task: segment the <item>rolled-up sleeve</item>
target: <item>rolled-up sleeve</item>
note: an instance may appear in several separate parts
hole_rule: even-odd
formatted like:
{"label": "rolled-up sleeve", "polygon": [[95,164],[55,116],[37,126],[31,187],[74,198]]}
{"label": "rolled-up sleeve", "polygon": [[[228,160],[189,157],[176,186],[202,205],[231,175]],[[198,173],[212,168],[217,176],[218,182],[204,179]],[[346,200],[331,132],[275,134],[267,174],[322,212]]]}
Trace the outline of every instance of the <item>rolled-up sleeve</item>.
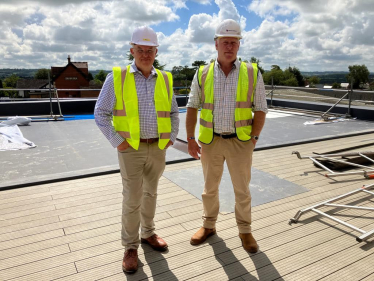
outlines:
{"label": "rolled-up sleeve", "polygon": [[268,113],[267,103],[266,98],[266,94],[265,87],[262,76],[260,71],[259,70],[258,75],[256,89],[254,97],[254,111],[261,111],[265,113]]}
{"label": "rolled-up sleeve", "polygon": [[107,76],[102,88],[95,106],[94,114],[96,123],[99,128],[114,148],[118,147],[125,139],[116,132],[112,123],[113,117],[112,117],[114,106],[116,102],[116,98],[115,96],[114,89],[113,74],[109,73]]}
{"label": "rolled-up sleeve", "polygon": [[201,94],[201,89],[198,82],[198,70],[197,70],[193,79],[190,90],[188,103],[187,103],[186,107],[195,108],[197,109],[201,107],[202,103]]}

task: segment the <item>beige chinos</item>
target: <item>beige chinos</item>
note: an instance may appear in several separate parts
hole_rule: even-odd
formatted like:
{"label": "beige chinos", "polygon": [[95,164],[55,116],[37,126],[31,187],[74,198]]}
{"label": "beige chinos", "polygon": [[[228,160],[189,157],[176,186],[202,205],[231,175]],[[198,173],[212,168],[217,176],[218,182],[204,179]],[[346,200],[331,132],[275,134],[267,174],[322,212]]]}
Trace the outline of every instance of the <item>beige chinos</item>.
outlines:
{"label": "beige chinos", "polygon": [[118,152],[118,156],[123,185],[122,223],[122,230],[121,232],[122,244],[126,249],[137,249],[140,243],[139,228],[141,225],[141,238],[147,238],[153,235],[155,229],[153,220],[155,215],[157,194],[157,188],[159,180],[165,168],[165,161],[166,149],[160,150],[157,142],[150,144],[141,142],[137,151],[131,147],[122,152]]}
{"label": "beige chinos", "polygon": [[218,191],[224,167],[224,161],[226,161],[234,189],[235,197],[235,214],[238,227],[240,233],[251,233],[251,196],[249,186],[251,175],[252,156],[254,148],[253,141],[242,142],[236,138],[224,139],[215,135],[211,144],[204,144],[199,142],[202,148],[201,160],[202,164],[205,183],[204,191],[202,197],[204,209],[203,218],[205,228],[214,228],[219,211],[219,193]]}

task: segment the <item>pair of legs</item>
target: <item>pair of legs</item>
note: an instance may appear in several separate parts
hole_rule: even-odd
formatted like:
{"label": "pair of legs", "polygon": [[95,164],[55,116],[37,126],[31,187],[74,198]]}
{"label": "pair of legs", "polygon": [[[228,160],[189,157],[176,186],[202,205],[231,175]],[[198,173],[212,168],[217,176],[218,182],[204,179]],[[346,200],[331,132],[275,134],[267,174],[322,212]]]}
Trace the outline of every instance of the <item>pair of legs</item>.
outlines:
{"label": "pair of legs", "polygon": [[252,156],[254,148],[252,141],[242,142],[236,138],[224,139],[215,135],[213,141],[210,145],[201,144],[202,148],[201,161],[203,169],[205,184],[204,190],[202,197],[204,209],[203,218],[203,227],[209,229],[214,229],[219,211],[219,187],[224,167],[224,162],[226,161],[233,185],[235,196],[235,214],[238,227],[240,233],[251,233],[251,196],[249,186],[251,175]]}
{"label": "pair of legs", "polygon": [[166,150],[159,150],[157,142],[150,144],[140,142],[138,151],[130,147],[123,152],[118,152],[118,156],[123,186],[122,223],[121,240],[125,250],[138,248],[140,243],[139,229],[141,226],[141,238],[148,238],[154,235],[155,226],[154,219],[156,209],[157,189],[159,180],[165,168],[165,160]]}

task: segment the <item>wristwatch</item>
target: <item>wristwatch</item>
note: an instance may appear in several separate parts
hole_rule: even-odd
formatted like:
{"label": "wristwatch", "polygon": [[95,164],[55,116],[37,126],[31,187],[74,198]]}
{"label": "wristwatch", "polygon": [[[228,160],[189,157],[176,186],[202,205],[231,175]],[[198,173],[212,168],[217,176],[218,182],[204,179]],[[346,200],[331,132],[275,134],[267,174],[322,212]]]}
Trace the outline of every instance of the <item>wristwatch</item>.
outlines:
{"label": "wristwatch", "polygon": [[188,137],[187,140],[195,140],[195,137],[193,135],[192,137]]}
{"label": "wristwatch", "polygon": [[255,139],[257,142],[259,140],[259,136],[253,135],[251,135],[251,138]]}

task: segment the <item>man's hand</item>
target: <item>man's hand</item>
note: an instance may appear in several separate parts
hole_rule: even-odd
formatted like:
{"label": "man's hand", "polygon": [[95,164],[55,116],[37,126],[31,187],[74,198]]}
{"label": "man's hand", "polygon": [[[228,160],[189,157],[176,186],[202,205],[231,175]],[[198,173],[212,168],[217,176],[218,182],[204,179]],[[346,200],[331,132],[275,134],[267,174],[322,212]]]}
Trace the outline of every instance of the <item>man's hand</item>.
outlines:
{"label": "man's hand", "polygon": [[196,159],[200,159],[199,155],[201,155],[201,149],[198,144],[195,140],[188,140],[188,151],[191,156]]}
{"label": "man's hand", "polygon": [[253,138],[251,138],[251,140],[254,145],[255,146],[256,146],[257,140],[256,140]]}
{"label": "man's hand", "polygon": [[166,149],[170,146],[174,144],[173,143],[170,139],[169,142],[167,144],[164,149]]}
{"label": "man's hand", "polygon": [[126,150],[130,145],[129,144],[125,139],[117,148],[117,150],[121,152],[122,150],[122,152]]}

